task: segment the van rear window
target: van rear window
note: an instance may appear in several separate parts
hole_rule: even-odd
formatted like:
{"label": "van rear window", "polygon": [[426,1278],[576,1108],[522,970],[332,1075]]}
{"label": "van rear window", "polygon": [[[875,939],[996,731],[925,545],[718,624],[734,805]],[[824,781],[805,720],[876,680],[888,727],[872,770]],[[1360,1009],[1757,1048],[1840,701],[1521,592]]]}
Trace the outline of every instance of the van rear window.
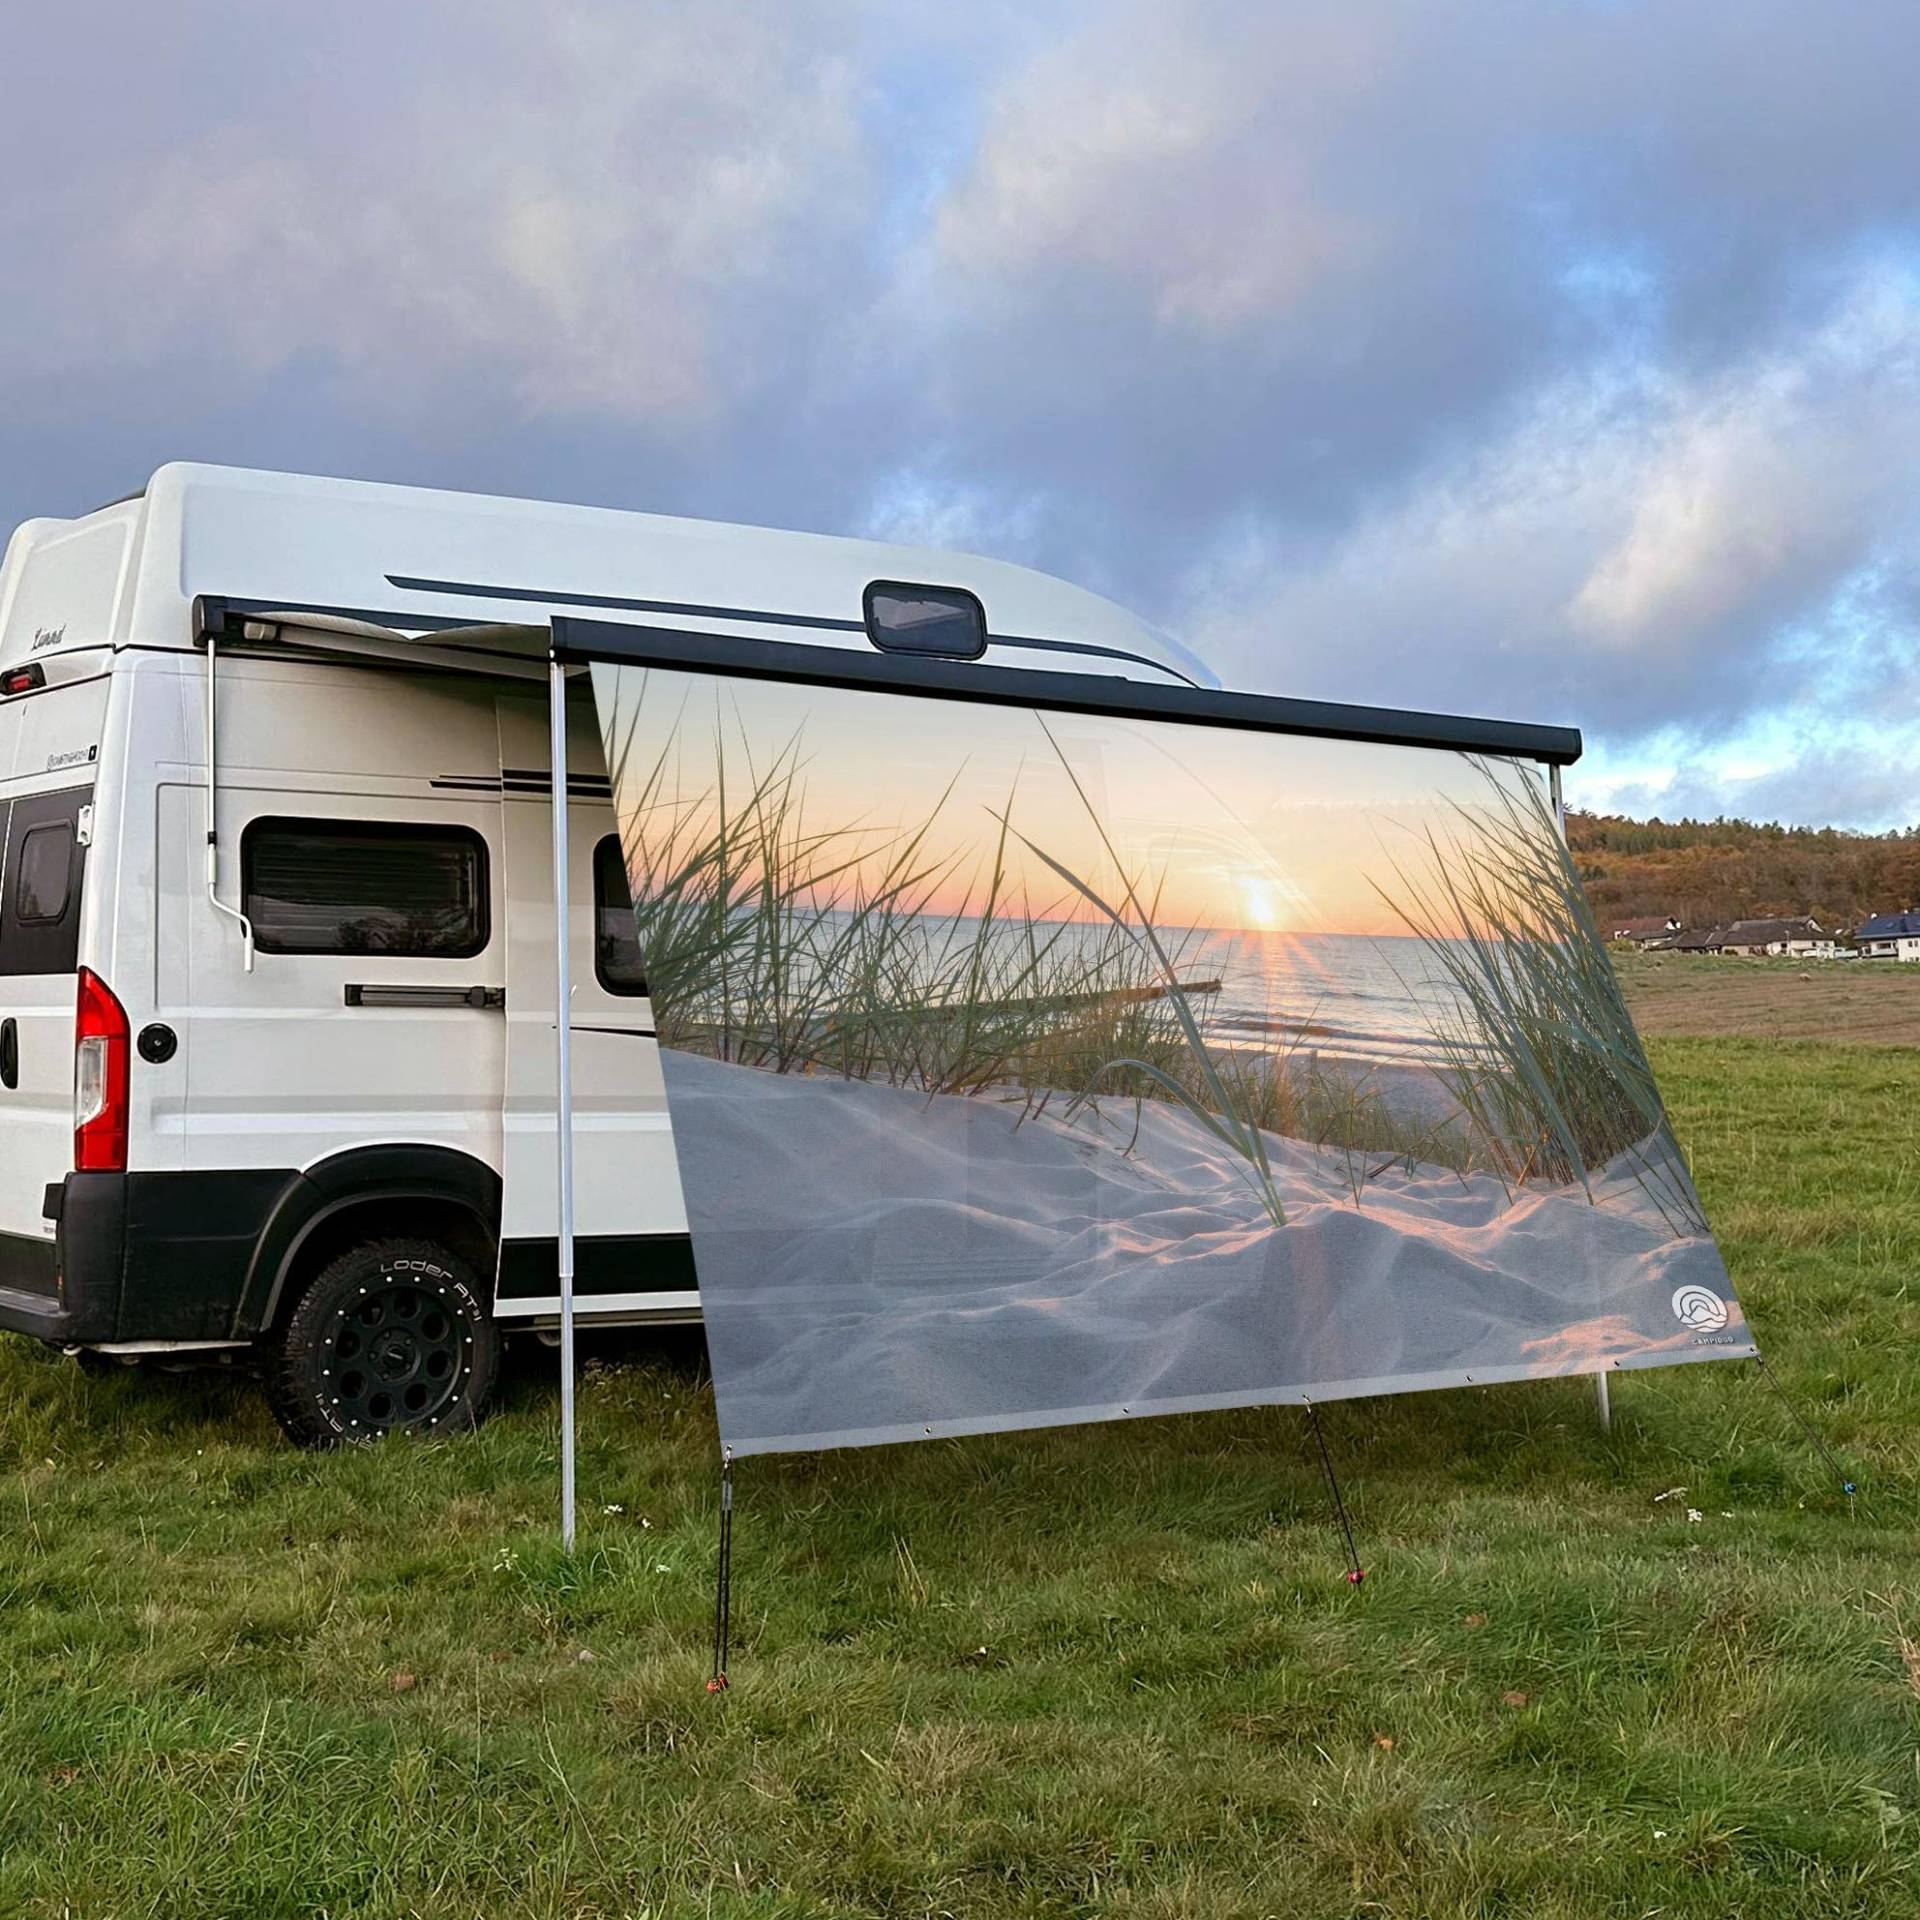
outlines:
{"label": "van rear window", "polygon": [[75,834],[72,822],[61,820],[35,825],[21,836],[13,904],[14,916],[21,926],[48,926],[61,922],[70,899]]}
{"label": "van rear window", "polygon": [[69,974],[77,969],[82,886],[86,857],[79,830],[82,812],[92,798],[92,789],[74,789],[59,793],[35,795],[0,803],[0,975]]}
{"label": "van rear window", "polygon": [[379,822],[261,818],[249,823],[242,837],[243,905],[261,952],[285,954],[383,954],[412,957],[468,957],[482,952],[489,940],[487,849],[481,836],[467,828]]}

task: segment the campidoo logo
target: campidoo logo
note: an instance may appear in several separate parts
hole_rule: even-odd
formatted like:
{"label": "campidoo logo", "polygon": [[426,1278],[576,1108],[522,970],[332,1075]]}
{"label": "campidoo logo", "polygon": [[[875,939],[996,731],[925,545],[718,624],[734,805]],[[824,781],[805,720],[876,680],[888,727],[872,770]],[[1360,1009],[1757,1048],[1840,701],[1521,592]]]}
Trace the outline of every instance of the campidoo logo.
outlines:
{"label": "campidoo logo", "polygon": [[1672,1311],[1682,1323],[1696,1333],[1714,1332],[1726,1326],[1729,1316],[1728,1304],[1718,1294],[1703,1286],[1691,1284],[1677,1288],[1672,1297]]}

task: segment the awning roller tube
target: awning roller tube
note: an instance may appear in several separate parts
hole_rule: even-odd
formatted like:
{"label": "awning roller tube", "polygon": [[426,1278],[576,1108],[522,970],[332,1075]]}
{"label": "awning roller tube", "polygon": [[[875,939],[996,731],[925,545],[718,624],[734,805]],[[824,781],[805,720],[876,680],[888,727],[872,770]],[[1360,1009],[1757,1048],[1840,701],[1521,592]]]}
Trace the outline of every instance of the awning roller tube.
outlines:
{"label": "awning roller tube", "polygon": [[779,641],[562,617],[552,621],[555,660],[669,668],[678,671],[902,693],[1032,709],[1146,719],[1505,756],[1558,767],[1574,763],[1583,751],[1579,729],[1145,682],[1109,675],[1073,674]]}

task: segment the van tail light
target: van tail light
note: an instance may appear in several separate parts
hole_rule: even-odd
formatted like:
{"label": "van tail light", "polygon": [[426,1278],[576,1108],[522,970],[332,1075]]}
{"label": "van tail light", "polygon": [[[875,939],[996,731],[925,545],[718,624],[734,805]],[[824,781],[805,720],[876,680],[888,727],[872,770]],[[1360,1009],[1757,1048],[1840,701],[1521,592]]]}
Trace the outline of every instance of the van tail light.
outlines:
{"label": "van tail light", "polygon": [[77,1171],[124,1171],[127,1163],[129,1130],[129,1024],[123,1008],[106,984],[87,968],[78,974],[74,1094],[74,1164]]}

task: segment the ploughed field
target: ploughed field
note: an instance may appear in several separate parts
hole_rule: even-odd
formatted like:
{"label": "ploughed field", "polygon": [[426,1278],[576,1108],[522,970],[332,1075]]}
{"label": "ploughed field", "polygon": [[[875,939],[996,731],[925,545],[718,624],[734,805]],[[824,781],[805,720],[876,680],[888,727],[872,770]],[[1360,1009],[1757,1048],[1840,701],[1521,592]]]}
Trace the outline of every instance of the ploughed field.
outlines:
{"label": "ploughed field", "polygon": [[1859,1044],[1920,1046],[1920,966],[1886,961],[1806,961],[1625,953],[1612,956],[1628,1002],[1643,1035],[1740,1035],[1772,1039],[1808,1039]]}
{"label": "ploughed field", "polygon": [[[1861,1482],[1853,1510],[1752,1367],[1700,1365],[1618,1379],[1613,1436],[1597,1433],[1587,1381],[1546,1381],[1325,1408],[1369,1579],[1351,1588],[1303,1415],[1279,1409],[745,1463],[738,1470],[734,1687],[707,1697],[717,1487],[711,1405],[693,1341],[603,1349],[582,1390],[582,1547],[570,1562],[554,1543],[556,1402],[546,1355],[524,1356],[500,1416],[475,1438],[320,1457],[288,1451],[255,1398],[223,1379],[99,1378],[0,1340],[0,1913],[39,1916],[896,1915],[1701,1915],[1910,1916],[1920,1875],[1920,1050],[1675,1036],[1653,1042],[1676,1122],[1763,1350]],[[1656,1035],[1751,978],[1791,1007],[1800,968],[1672,960],[1681,988],[1631,961],[1628,990]],[[1834,994],[1877,993],[1920,1031],[1920,987],[1821,969]]]}

